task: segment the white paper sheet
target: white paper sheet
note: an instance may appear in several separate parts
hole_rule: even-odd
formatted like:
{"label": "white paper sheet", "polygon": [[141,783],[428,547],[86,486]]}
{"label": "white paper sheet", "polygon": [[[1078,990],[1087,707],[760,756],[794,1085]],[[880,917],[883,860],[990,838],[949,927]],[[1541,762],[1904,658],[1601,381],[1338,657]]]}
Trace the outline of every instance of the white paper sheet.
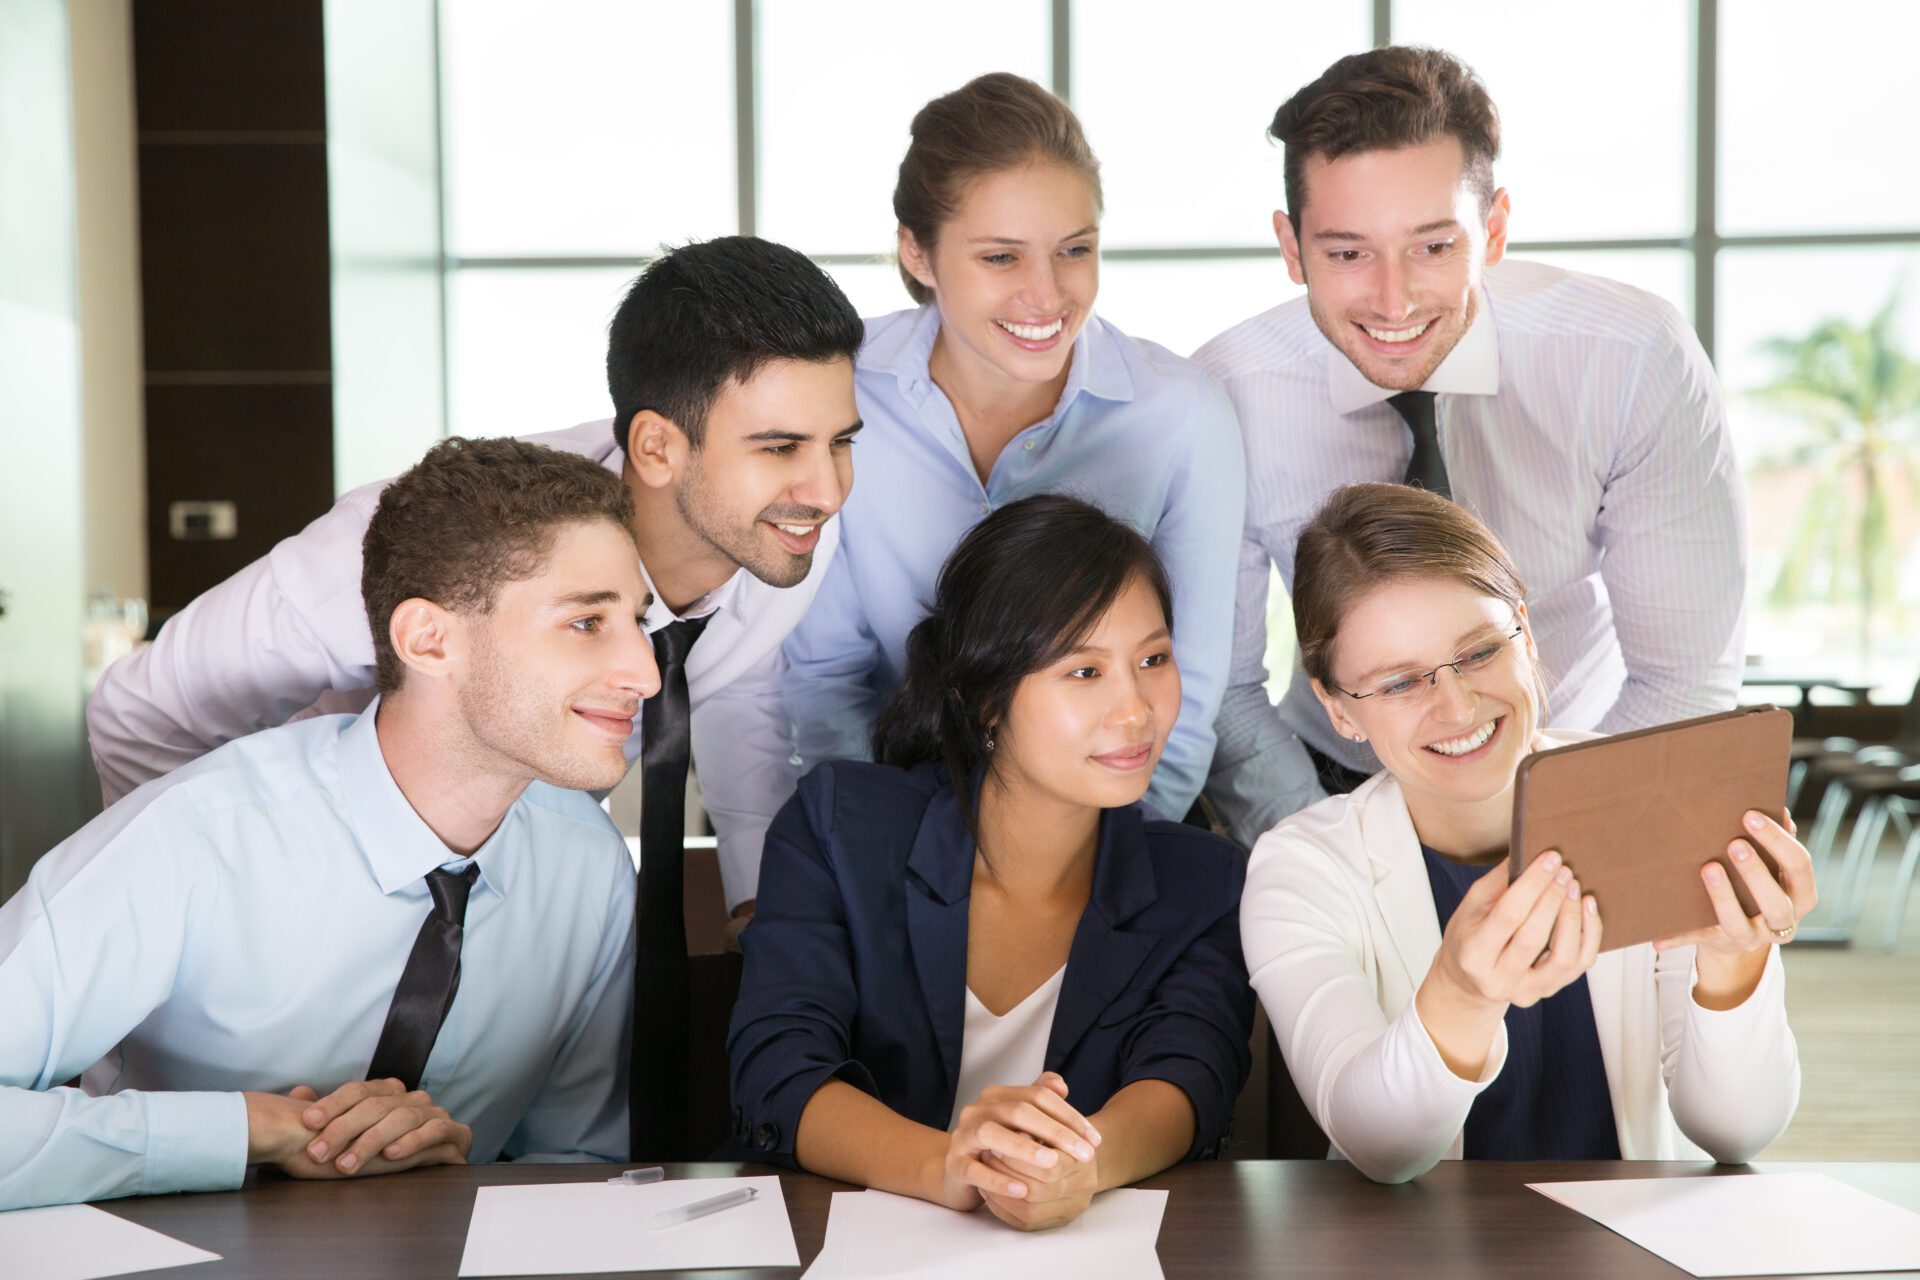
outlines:
{"label": "white paper sheet", "polygon": [[1820,1173],[1781,1173],[1529,1184],[1533,1189],[1586,1216],[1697,1277],[1920,1270],[1920,1216]]}
{"label": "white paper sheet", "polygon": [[[478,1189],[459,1275],[463,1277],[693,1269],[717,1267],[797,1266],[799,1261],[778,1177],[671,1180],[644,1186],[609,1185],[601,1182],[482,1187]],[[653,1214],[743,1187],[757,1188],[759,1195],[753,1202],[665,1230],[651,1231],[646,1223]]]}
{"label": "white paper sheet", "polygon": [[0,1274],[11,1280],[92,1280],[218,1260],[222,1256],[187,1244],[88,1205],[68,1205],[0,1212]]}
{"label": "white paper sheet", "polygon": [[1099,1275],[1104,1280],[1162,1280],[1155,1247],[1168,1192],[1118,1188],[1098,1195],[1088,1210],[1072,1223],[1048,1231],[1028,1233],[1012,1229],[983,1210],[968,1215],[915,1199],[874,1191],[833,1195],[824,1247],[802,1280],[881,1280],[886,1277],[942,1278],[987,1276],[995,1280],[1059,1280],[1062,1276]]}

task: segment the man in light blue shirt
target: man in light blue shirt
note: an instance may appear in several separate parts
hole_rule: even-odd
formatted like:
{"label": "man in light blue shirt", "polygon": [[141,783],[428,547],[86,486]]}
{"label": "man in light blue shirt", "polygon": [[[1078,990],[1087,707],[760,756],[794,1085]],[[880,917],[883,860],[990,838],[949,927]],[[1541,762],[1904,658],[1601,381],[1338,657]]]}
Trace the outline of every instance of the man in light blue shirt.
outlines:
{"label": "man in light blue shirt", "polygon": [[[256,1162],[302,1177],[339,1177],[505,1157],[622,1158],[626,1148],[634,873],[623,839],[583,789],[617,782],[633,715],[660,684],[640,619],[649,602],[636,565],[630,497],[618,477],[588,460],[512,440],[448,441],[385,491],[367,533],[362,583],[378,661],[380,698],[362,715],[311,718],[240,739],[136,791],[47,855],[0,914],[0,1209],[172,1191],[235,1189]],[[429,1018],[395,990],[418,989],[447,880],[468,884]],[[367,1080],[370,1063],[411,1040],[415,1080]]]}
{"label": "man in light blue shirt", "polygon": [[856,363],[856,394],[865,429],[859,447],[862,482],[842,510],[842,547],[812,607],[787,641],[789,668],[783,689],[802,761],[867,757],[873,719],[901,679],[908,633],[925,614],[939,570],[959,538],[990,511],[1029,495],[1058,491],[1093,503],[1146,535],[1165,563],[1174,590],[1174,647],[1183,682],[1182,708],[1145,799],[1170,817],[1183,817],[1200,793],[1213,752],[1213,718],[1225,685],[1234,580],[1233,549],[1241,526],[1244,492],[1240,436],[1231,406],[1218,385],[1188,362],[1091,316],[1074,342],[1064,388],[1052,413],[1010,439],[983,483],[951,402],[935,383],[928,367],[942,316],[932,305],[868,321],[868,336]]}

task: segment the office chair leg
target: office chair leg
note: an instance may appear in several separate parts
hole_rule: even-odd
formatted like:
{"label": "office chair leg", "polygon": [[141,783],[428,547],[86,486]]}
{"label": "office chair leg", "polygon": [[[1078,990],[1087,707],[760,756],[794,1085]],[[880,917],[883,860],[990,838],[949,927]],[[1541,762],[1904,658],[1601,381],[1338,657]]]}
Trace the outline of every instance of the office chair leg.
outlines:
{"label": "office chair leg", "polygon": [[1920,830],[1906,842],[1897,873],[1887,926],[1883,939],[1884,948],[1890,952],[1896,949],[1916,870],[1920,865]]}
{"label": "office chair leg", "polygon": [[1817,877],[1824,867],[1851,799],[1851,791],[1839,780],[1830,781],[1821,799],[1807,844]]}
{"label": "office chair leg", "polygon": [[1900,800],[1870,797],[1862,805],[1843,857],[1831,899],[1837,909],[1837,926],[1848,931],[1857,926],[1864,906],[1864,887],[1870,877],[1891,814],[1898,816]]}
{"label": "office chair leg", "polygon": [[[1874,871],[1883,842],[1885,822],[1884,816],[1872,844],[1865,847],[1858,865],[1850,868],[1843,882],[1843,890],[1847,895],[1844,905],[1849,928],[1856,927],[1863,917]],[[1903,837],[1902,848],[1915,837],[1915,827],[1907,815],[1912,802],[1902,797],[1892,797],[1883,802],[1884,812],[1892,816]]]}
{"label": "office chair leg", "polygon": [[1791,762],[1786,794],[1786,807],[1790,813],[1798,802],[1801,788],[1809,768],[1808,762],[1804,760]]}

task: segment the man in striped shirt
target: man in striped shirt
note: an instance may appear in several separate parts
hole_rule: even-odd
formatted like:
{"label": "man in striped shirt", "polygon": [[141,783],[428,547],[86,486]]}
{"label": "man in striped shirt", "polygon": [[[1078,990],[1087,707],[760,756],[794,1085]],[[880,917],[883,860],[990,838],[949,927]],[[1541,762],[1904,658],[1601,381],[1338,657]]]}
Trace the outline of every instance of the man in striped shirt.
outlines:
{"label": "man in striped shirt", "polygon": [[1333,487],[1360,481],[1404,480],[1444,492],[1484,520],[1509,547],[1530,589],[1529,618],[1548,680],[1548,725],[1613,732],[1726,709],[1735,702],[1743,653],[1746,536],[1739,477],[1716,378],[1689,324],[1666,302],[1618,283],[1525,262],[1504,262],[1510,200],[1492,181],[1500,124],[1486,90],[1467,67],[1443,51],[1388,47],[1341,59],[1279,109],[1269,133],[1285,145],[1286,209],[1273,218],[1291,278],[1309,291],[1210,340],[1193,358],[1227,386],[1246,436],[1247,520],[1240,556],[1233,659],[1207,794],[1235,837],[1245,844],[1323,791],[1348,789],[1379,766],[1368,746],[1339,738],[1298,673],[1278,707],[1264,693],[1269,564],[1292,589],[1294,540]]}

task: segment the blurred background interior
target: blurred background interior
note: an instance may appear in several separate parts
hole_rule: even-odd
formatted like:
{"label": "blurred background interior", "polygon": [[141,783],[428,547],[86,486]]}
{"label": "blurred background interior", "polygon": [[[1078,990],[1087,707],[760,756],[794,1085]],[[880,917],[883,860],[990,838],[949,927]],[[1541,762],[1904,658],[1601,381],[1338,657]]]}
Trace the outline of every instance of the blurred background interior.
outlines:
{"label": "blurred background interior", "polygon": [[[1749,698],[1801,705],[1795,808],[1823,869],[1825,947],[1791,951],[1808,1086],[1800,1118],[1775,1155],[1920,1157],[1920,925],[1897,934],[1920,841],[1920,540],[1920,170],[1905,131],[1920,5],[1900,0],[1182,0],[270,0],[0,0],[0,895],[98,807],[80,716],[97,672],[193,598],[323,511],[340,491],[402,470],[438,436],[540,432],[607,415],[603,331],[624,284],[659,246],[739,231],[782,240],[817,257],[867,315],[908,305],[891,263],[890,190],[914,110],[984,70],[1009,69],[1048,85],[1074,105],[1104,166],[1102,310],[1128,331],[1185,353],[1229,324],[1295,296],[1270,235],[1281,161],[1263,134],[1276,104],[1340,54],[1385,41],[1443,45],[1477,68],[1502,110],[1515,253],[1623,280],[1668,298],[1693,322],[1723,381],[1750,492]],[[1276,592],[1274,671],[1288,671],[1285,600]]]}

